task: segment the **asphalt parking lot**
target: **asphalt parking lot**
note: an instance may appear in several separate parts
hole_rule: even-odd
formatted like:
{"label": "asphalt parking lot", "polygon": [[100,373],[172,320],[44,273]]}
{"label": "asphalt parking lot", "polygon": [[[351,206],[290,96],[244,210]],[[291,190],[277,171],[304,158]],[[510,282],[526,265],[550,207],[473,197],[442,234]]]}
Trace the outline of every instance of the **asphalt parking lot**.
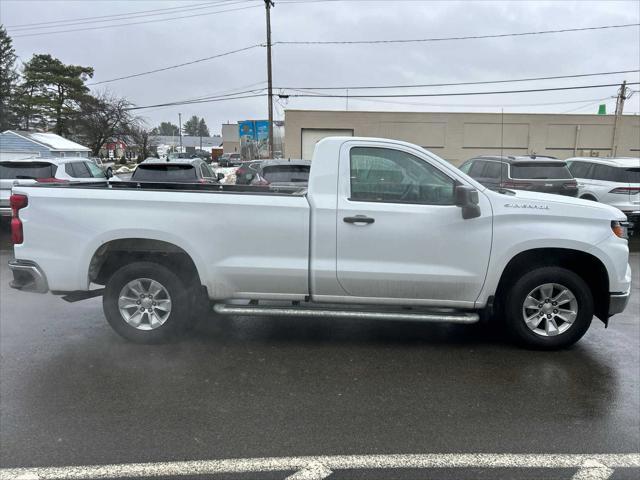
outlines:
{"label": "asphalt parking lot", "polygon": [[[413,468],[403,468],[407,457],[387,458],[384,470],[376,467],[379,457],[367,457],[356,470],[340,470],[339,460],[314,457],[339,455],[462,454],[627,454],[640,452],[640,254],[632,254],[634,281],[631,303],[624,314],[614,317],[608,330],[596,319],[584,339],[572,349],[558,352],[527,351],[512,346],[500,331],[471,326],[431,325],[399,322],[245,318],[218,320],[207,318],[181,343],[148,347],[127,343],[113,332],[102,316],[100,298],[69,304],[54,296],[11,291],[6,263],[10,256],[4,233],[0,255],[0,467],[43,467],[275,457],[313,456],[307,469],[296,474],[298,460],[246,473],[242,470],[191,470],[217,474],[210,478],[325,478],[330,465],[333,478],[571,478],[576,469],[571,462],[542,465],[524,456],[489,472],[478,469],[499,457],[476,457],[461,470],[455,468],[461,457],[453,457],[452,465],[417,459]],[[637,468],[615,468],[610,479],[639,478]],[[179,470],[163,470],[172,479]],[[143,471],[129,477],[147,478]]]}

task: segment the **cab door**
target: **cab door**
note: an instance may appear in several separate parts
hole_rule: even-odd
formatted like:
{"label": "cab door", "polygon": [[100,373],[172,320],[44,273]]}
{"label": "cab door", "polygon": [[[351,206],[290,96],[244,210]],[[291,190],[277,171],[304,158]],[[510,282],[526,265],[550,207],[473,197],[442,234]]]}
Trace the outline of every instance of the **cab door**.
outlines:
{"label": "cab door", "polygon": [[485,196],[480,192],[481,217],[463,220],[460,208],[454,205],[454,190],[458,181],[424,153],[407,146],[372,142],[364,146],[347,142],[341,150],[336,218],[337,238],[336,259],[337,279],[346,296],[363,298],[372,303],[403,303],[472,306],[484,283],[489,259],[492,230],[490,205]]}

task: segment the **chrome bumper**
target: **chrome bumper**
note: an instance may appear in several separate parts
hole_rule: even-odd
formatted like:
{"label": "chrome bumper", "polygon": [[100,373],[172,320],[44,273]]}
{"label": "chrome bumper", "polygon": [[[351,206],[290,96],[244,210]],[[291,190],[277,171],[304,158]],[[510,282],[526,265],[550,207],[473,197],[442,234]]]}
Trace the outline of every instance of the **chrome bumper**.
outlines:
{"label": "chrome bumper", "polygon": [[13,281],[10,282],[10,286],[15,289],[29,292],[42,293],[47,293],[49,290],[45,274],[38,265],[33,262],[22,260],[13,260],[8,262],[9,267],[13,274]]}
{"label": "chrome bumper", "polygon": [[628,303],[630,296],[630,289],[626,292],[620,293],[610,293],[609,310],[608,314],[611,316],[620,313],[624,311]]}

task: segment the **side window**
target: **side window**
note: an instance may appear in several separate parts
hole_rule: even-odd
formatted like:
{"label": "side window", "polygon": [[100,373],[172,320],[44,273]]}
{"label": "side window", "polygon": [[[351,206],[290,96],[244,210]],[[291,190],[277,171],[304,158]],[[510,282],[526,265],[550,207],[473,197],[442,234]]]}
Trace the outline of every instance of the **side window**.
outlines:
{"label": "side window", "polygon": [[71,177],[75,177],[75,172],[74,172],[72,163],[66,163],[65,165],[64,163],[65,173]]}
{"label": "side window", "polygon": [[411,154],[397,150],[372,147],[354,147],[350,153],[350,176],[351,196],[350,200],[357,201],[443,205],[450,205],[454,203],[454,191],[455,181],[430,164]]}
{"label": "side window", "polygon": [[202,163],[200,169],[201,167],[201,173],[204,178],[209,178],[213,177],[213,175],[211,171],[206,164]]}
{"label": "side window", "polygon": [[474,162],[469,161],[460,166],[459,169],[464,173],[468,174],[471,167],[472,167],[473,163]]}
{"label": "side window", "polygon": [[593,165],[587,162],[576,161],[569,164],[569,169],[572,174],[575,178],[589,178],[589,172]]}
{"label": "side window", "polygon": [[486,162],[478,160],[477,160],[473,162],[473,166],[471,167],[469,171],[469,175],[473,178],[480,178]]}
{"label": "side window", "polygon": [[606,181],[616,181],[616,173],[615,168],[605,165],[599,164],[595,164],[593,171],[593,179],[597,180]]}
{"label": "side window", "polygon": [[496,180],[500,180],[501,176],[502,168],[502,163],[493,161],[488,161],[483,172],[482,177]]}
{"label": "side window", "polygon": [[87,167],[84,162],[72,162],[71,164],[73,169],[74,175],[72,175],[76,178],[91,178],[91,175]]}
{"label": "side window", "polygon": [[87,167],[90,173],[93,178],[106,178],[106,176],[102,169],[94,163],[90,161],[86,162],[83,162]]}

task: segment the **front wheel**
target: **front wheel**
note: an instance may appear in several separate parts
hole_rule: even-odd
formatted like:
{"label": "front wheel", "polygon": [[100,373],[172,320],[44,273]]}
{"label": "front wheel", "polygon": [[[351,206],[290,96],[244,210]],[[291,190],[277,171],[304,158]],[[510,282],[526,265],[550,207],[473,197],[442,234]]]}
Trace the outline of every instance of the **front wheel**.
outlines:
{"label": "front wheel", "polygon": [[185,330],[188,325],[190,313],[190,295],[182,280],[163,265],[151,262],[135,262],[122,267],[115,272],[106,284],[103,299],[103,309],[107,320],[114,330],[127,340],[138,343],[160,343],[176,337]]}
{"label": "front wheel", "polygon": [[530,271],[518,279],[506,295],[505,310],[507,326],[516,339],[527,346],[542,349],[558,349],[567,347],[575,343],[585,334],[591,323],[594,309],[591,290],[582,278],[570,270],[557,267],[542,267]]}

